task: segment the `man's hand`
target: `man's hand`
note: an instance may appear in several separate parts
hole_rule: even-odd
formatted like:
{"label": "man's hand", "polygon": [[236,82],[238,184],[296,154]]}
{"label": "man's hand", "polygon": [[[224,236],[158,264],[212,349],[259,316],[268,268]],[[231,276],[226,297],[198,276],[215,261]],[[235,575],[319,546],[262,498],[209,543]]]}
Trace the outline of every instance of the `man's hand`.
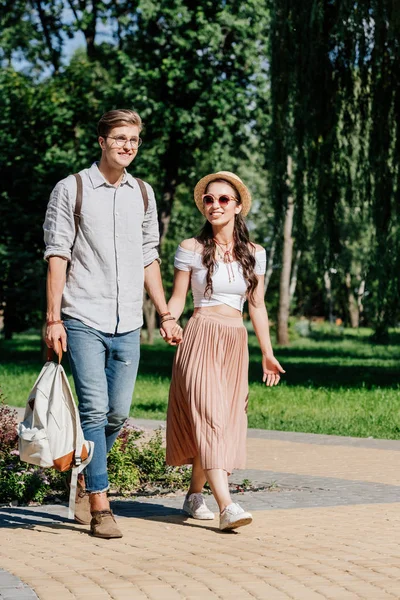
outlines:
{"label": "man's hand", "polygon": [[63,351],[63,352],[67,352],[67,335],[64,326],[61,324],[55,324],[53,325],[48,325],[46,329],[45,342],[48,347],[52,348],[56,351],[59,347],[60,343]]}
{"label": "man's hand", "polygon": [[182,329],[176,321],[171,319],[166,321],[161,325],[160,329],[160,333],[164,340],[170,345],[175,346],[182,342]]}

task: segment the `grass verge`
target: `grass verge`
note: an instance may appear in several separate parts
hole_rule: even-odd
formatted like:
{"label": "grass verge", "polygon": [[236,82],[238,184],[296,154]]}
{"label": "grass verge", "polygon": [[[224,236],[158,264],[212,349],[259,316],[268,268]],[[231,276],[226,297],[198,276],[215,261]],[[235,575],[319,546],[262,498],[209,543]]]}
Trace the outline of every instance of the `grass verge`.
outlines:
{"label": "grass verge", "polygon": [[[249,334],[250,367],[249,371],[250,395],[248,415],[250,427],[329,434],[396,439],[400,437],[400,333],[392,332],[389,345],[375,345],[370,341],[371,331],[366,329],[352,330],[319,328],[314,326],[307,338],[297,337],[289,348],[276,348],[276,355],[287,372],[282,383],[276,388],[265,388],[261,382],[260,352],[254,335]],[[138,418],[165,419],[167,405],[169,380],[175,350],[157,339],[154,346],[142,345],[140,369],[132,404],[131,415]],[[15,406],[24,406],[29,392],[41,367],[39,335],[35,333],[17,335],[11,342],[0,340],[0,387],[9,403]],[[70,373],[65,359],[65,368]]]}

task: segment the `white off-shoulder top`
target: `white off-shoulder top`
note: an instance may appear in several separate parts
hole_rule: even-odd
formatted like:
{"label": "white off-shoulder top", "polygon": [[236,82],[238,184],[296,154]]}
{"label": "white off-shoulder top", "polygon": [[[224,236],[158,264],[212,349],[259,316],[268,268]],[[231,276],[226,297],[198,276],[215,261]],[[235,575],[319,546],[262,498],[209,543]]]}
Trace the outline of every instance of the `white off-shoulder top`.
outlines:
{"label": "white off-shoulder top", "polygon": [[[175,256],[174,265],[178,270],[187,271],[191,271],[191,286],[195,308],[213,306],[225,304],[234,308],[242,312],[244,303],[246,299],[247,284],[243,276],[241,265],[236,261],[230,263],[234,277],[229,276],[228,266],[223,262],[217,262],[216,269],[212,277],[213,287],[213,292],[210,298],[204,296],[206,285],[206,278],[207,270],[202,263],[202,255],[194,251],[190,251],[178,246]],[[255,275],[261,275],[265,274],[266,268],[266,255],[265,248],[254,253],[256,261],[255,270]]]}

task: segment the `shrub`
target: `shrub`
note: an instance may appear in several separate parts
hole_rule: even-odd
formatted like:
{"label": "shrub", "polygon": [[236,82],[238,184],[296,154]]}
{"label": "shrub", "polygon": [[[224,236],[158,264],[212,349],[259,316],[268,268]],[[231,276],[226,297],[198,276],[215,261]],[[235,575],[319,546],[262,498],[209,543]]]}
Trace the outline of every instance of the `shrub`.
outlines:
{"label": "shrub", "polygon": [[46,500],[54,500],[55,497],[64,495],[65,489],[65,475],[51,469],[45,469],[21,462],[19,457],[17,427],[18,423],[17,412],[6,405],[4,395],[0,392],[0,503],[10,502],[27,503],[31,501],[36,502],[42,502]]}
{"label": "shrub", "polygon": [[0,389],[0,453],[11,451],[17,448],[18,443],[17,428],[17,412],[9,407],[5,405],[5,400],[3,394]]}
{"label": "shrub", "polygon": [[191,468],[186,466],[180,467],[170,467],[165,464],[165,451],[162,438],[162,432],[159,428],[148,441],[137,442],[144,437],[144,431],[130,426],[124,426],[108,457],[108,468],[111,488],[121,495],[128,495],[134,492],[158,488],[170,491],[187,487],[190,481]]}
{"label": "shrub", "polygon": [[[190,479],[190,469],[186,467],[175,468],[166,466],[161,430],[156,431],[150,440],[145,442],[143,430],[128,425],[123,427],[108,457],[110,486],[115,493],[127,496],[142,490],[159,491],[163,489],[169,491],[187,486]],[[43,503],[67,498],[66,473],[60,473],[53,469],[45,469],[22,462],[19,457],[17,429],[17,412],[5,405],[4,398],[0,390],[0,503],[15,502],[22,505],[31,502]]]}

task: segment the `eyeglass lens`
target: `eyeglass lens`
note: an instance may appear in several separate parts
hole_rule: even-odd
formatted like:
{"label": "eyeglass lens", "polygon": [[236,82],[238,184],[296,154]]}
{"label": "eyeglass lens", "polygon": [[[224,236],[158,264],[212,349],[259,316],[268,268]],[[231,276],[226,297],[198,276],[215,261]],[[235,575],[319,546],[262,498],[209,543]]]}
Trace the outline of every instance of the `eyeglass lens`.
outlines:
{"label": "eyeglass lens", "polygon": [[126,144],[130,144],[132,147],[136,147],[140,146],[142,142],[142,138],[132,138],[128,140],[127,138],[123,137],[112,137],[112,138],[115,142],[117,146],[122,147],[126,145]]}
{"label": "eyeglass lens", "polygon": [[[217,200],[221,206],[226,206],[230,201],[230,197],[225,195],[222,195],[216,198]],[[208,205],[208,206],[213,204],[214,202],[215,197],[213,195],[209,194],[204,196],[203,199],[204,204]]]}

